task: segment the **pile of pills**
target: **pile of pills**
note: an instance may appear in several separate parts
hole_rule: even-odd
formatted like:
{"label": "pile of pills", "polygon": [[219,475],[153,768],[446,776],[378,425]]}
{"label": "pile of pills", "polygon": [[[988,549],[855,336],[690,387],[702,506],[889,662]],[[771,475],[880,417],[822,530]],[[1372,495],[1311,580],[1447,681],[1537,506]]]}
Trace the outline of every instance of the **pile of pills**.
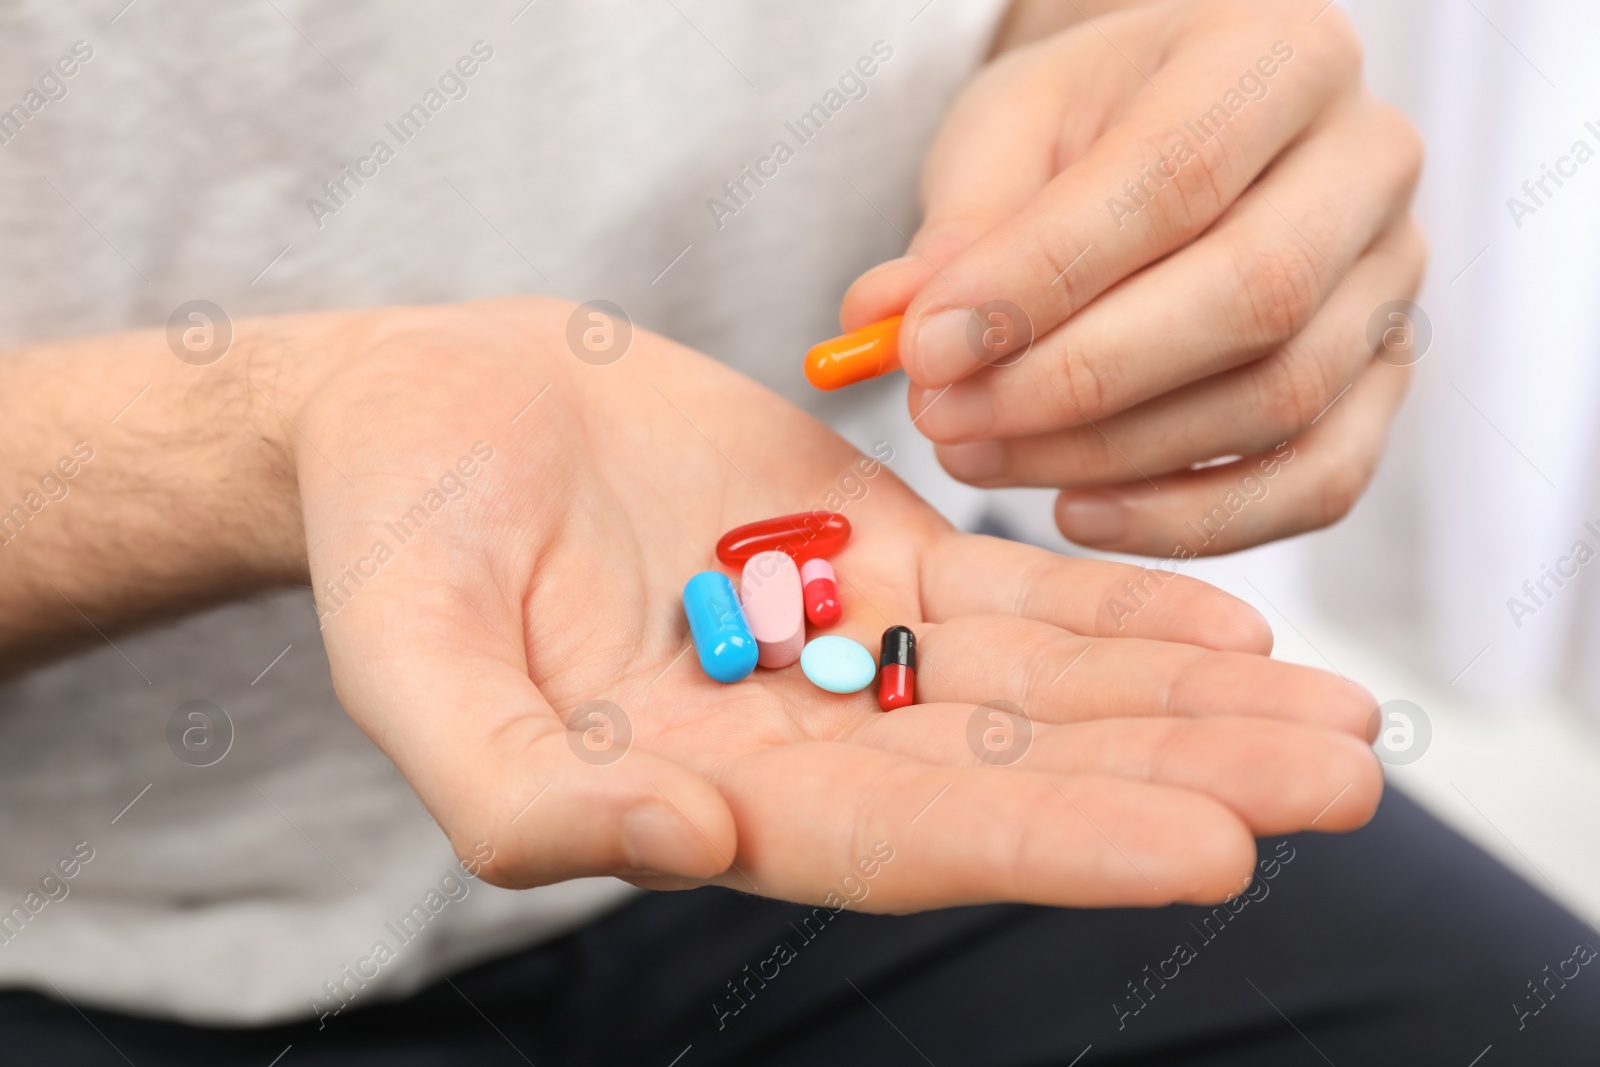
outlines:
{"label": "pile of pills", "polygon": [[806,642],[806,624],[825,629],[839,622],[844,615],[836,575],[828,559],[843,549],[851,536],[850,523],[839,513],[816,511],[755,522],[729,531],[717,542],[716,555],[723,564],[741,571],[739,589],[720,571],[704,571],[692,577],[684,588],[683,601],[697,655],[705,673],[715,681],[729,684],[746,678],[759,666],[775,670],[798,662],[808,681],[829,692],[844,694],[859,692],[879,677],[878,705],[886,712],[915,703],[916,637],[907,626],[893,626],[884,633],[878,663],[864,646],[843,636],[825,635]]}

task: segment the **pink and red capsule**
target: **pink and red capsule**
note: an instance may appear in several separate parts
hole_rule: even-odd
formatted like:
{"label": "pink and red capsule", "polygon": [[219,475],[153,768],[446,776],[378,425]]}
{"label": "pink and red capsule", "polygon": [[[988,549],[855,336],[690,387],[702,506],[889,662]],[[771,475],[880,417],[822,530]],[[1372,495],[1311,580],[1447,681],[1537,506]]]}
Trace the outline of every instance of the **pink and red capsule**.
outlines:
{"label": "pink and red capsule", "polygon": [[824,628],[833,626],[842,618],[842,607],[836,583],[836,574],[827,560],[814,558],[806,561],[800,569],[805,615],[813,625]]}

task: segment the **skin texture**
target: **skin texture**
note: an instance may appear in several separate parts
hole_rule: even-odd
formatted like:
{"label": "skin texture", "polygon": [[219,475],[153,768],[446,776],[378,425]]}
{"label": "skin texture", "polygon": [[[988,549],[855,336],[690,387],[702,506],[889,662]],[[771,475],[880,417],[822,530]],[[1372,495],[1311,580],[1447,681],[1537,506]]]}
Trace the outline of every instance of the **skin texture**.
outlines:
{"label": "skin texture", "polygon": [[[266,589],[304,581],[306,564],[294,450],[303,446],[288,420],[333,364],[364,349],[390,315],[362,312],[239,321],[225,356],[202,367],[176,359],[160,329],[79,338],[0,353],[0,424],[6,427],[0,458],[0,519],[8,520],[0,548],[0,671],[15,672],[77,647],[100,643],[121,631]],[[32,514],[14,511],[52,473],[67,492]],[[59,465],[80,441],[94,456],[63,481]]]}
{"label": "skin texture", "polygon": [[[0,553],[0,655],[14,670],[197,606],[309,581],[316,592],[335,685],[346,710],[405,774],[462,856],[497,885],[527,886],[608,873],[660,888],[711,882],[792,900],[823,902],[881,841],[894,851],[865,906],[890,912],[994,900],[1105,906],[1219,899],[1244,887],[1254,856],[1251,834],[1353,829],[1371,816],[1382,786],[1377,763],[1363,741],[1375,707],[1369,694],[1333,675],[1269,660],[1270,631],[1254,609],[1198,581],[958,533],[882,466],[865,479],[860,454],[818,422],[720,364],[639,329],[619,362],[594,367],[568,350],[570,305],[546,299],[240,321],[228,355],[205,367],[177,362],[158,331],[89,338],[0,355],[0,419],[11,429],[0,484],[26,485],[81,436],[96,454]],[[856,534],[835,560],[845,617],[831,631],[873,647],[888,624],[907,623],[919,634],[919,705],[883,715],[869,690],[844,698],[814,689],[793,665],[726,687],[704,677],[690,652],[679,595],[688,575],[713,567],[717,536],[740,523],[817,507],[849,475],[869,490],[844,506]],[[986,702],[1010,701],[1032,720],[1032,745],[1009,767],[980,761],[968,731]],[[595,699],[613,702],[632,727],[611,733],[621,759],[596,763],[583,732],[608,725],[573,714]],[[1140,610],[1117,611],[1139,587]]]}
{"label": "skin texture", "polygon": [[[1243,886],[1254,856],[1251,833],[1352,828],[1371,815],[1382,782],[1363,737],[1374,703],[1343,679],[1265,659],[1270,632],[1252,608],[1196,581],[1170,577],[1138,614],[1118,619],[1105,603],[1141,571],[957,533],[883,468],[846,510],[857,532],[835,562],[846,613],[834,632],[872,646],[891,622],[918,629],[922,705],[884,716],[868,691],[842,698],[814,689],[793,666],[725,687],[697,670],[678,599],[686,576],[712,566],[716,537],[741,522],[813,508],[862,457],[818,422],[717,363],[640,330],[623,360],[600,368],[572,358],[564,343],[568,304],[518,300],[412,312],[413,322],[319,386],[294,420],[310,447],[296,449],[312,582],[327,609],[326,581],[360,556],[479,439],[495,451],[457,498],[323,623],[338,690],[347,709],[405,773],[463,855],[493,849],[482,876],[515,887],[604,872],[663,887],[710,882],[788,899],[822,901],[879,840],[895,849],[866,906],[891,912],[998,899],[1095,906],[1217,899]],[[1019,704],[1036,725],[1032,748],[1014,767],[984,766],[966,741],[975,706],[998,698]],[[577,758],[566,724],[573,710],[597,699],[615,703],[632,726],[627,754],[604,767]]]}
{"label": "skin texture", "polygon": [[[818,903],[888,846],[865,907],[894,911],[1003,900],[1090,906],[1217,900],[1247,884],[1255,835],[1359,827],[1375,810],[1382,778],[1365,743],[1374,701],[1338,677],[1269,660],[1270,630],[1250,607],[1196,581],[958,534],[884,468],[847,507],[857,535],[836,561],[845,616],[832,631],[872,647],[892,622],[918,631],[920,704],[884,716],[868,691],[844,698],[818,692],[792,667],[722,687],[695,667],[678,598],[686,576],[712,566],[716,536],[741,522],[818,507],[863,458],[819,423],[722,366],[641,330],[619,363],[593,367],[567,350],[570,304],[524,299],[241,321],[228,355],[204,367],[177,362],[156,330],[82,339],[0,355],[1,485],[26,487],[83,439],[95,456],[0,552],[0,663],[11,670],[210,603],[309,581],[317,594],[336,687],[347,710],[411,781],[456,848],[489,881],[515,887],[608,873],[661,889],[709,883]],[[1296,2],[1132,5],[1120,16],[1069,4],[1095,22],[1011,51],[1061,25],[1062,7],[1027,3],[1006,23],[999,60],[976,80],[949,120],[924,174],[929,215],[911,256],[865,276],[845,301],[847,328],[909,307],[905,351],[920,425],[974,482],[1097,486],[1122,517],[1116,535],[1083,536],[1081,487],[1063,496],[1063,528],[1106,546],[1167,552],[1173,525],[1238,481],[1239,467],[1185,470],[1194,460],[1294,443],[1274,493],[1207,550],[1223,550],[1332,520],[1364,484],[1405,374],[1372,362],[1362,334],[1367,306],[1414,289],[1422,250],[1403,212],[1418,162],[1409,133],[1361,93],[1347,27]],[[1101,234],[1103,202],[1196,99],[1212,100],[1277,39],[1293,39],[1296,56],[1215,144],[1120,231]],[[1026,360],[1005,370],[935,367],[913,333],[930,311],[999,294],[1027,306],[1041,340]],[[1022,758],[1000,767],[980,759],[990,708],[1003,700],[1029,717],[1033,739]],[[995,472],[975,477],[973,445],[1005,441]],[[975,433],[960,390],[982,396],[995,417]],[[575,714],[600,699],[622,710],[608,722]],[[402,544],[391,528],[407,514],[422,517]],[[1353,381],[1324,419],[1309,418]]]}
{"label": "skin texture", "polygon": [[[973,80],[948,117],[922,173],[925,219],[906,256],[863,274],[845,296],[840,321],[849,330],[903,311],[900,353],[910,379],[909,407],[950,473],[975,485],[1059,486],[1058,524],[1069,538],[1101,548],[1157,555],[1226,552],[1331,523],[1346,514],[1371,477],[1410,370],[1375,358],[1366,324],[1380,304],[1415,295],[1424,268],[1425,245],[1407,210],[1421,167],[1420,143],[1404,119],[1364,91],[1357,42],[1343,14],[1317,0],[1175,0],[1101,14],[1068,8],[1089,20],[1017,48],[1063,21],[1061,5],[1023,4],[1002,28],[1001,56]],[[965,337],[966,310],[992,300],[1009,300],[1032,325],[1033,347],[1013,366],[991,366],[977,358]],[[1283,441],[1296,458],[1249,517],[1202,544],[1183,533]],[[1185,129],[1252,73],[1253,88],[1217,135],[1203,142]],[[1158,184],[1147,179],[1181,136],[1194,152]],[[954,324],[941,336],[935,316],[954,309]],[[1123,183],[1144,183],[1136,199]]]}

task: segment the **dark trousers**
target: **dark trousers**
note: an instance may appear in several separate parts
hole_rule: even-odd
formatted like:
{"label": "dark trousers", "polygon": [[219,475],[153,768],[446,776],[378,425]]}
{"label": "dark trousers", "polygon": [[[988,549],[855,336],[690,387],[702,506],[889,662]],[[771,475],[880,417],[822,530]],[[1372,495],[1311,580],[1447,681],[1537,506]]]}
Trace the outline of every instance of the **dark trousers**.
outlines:
{"label": "dark trousers", "polygon": [[470,969],[401,1002],[348,1010],[324,1021],[259,1029],[208,1029],[73,1007],[27,992],[0,993],[0,1063],[151,1066],[196,1064],[307,1065],[677,1065],[984,1065],[1206,1065],[1294,1067],[1573,1065],[1600,1063],[1600,961],[1591,963],[1600,935],[1393,790],[1370,827],[1346,836],[1301,835],[1263,841],[1256,887],[1232,907],[1086,911],[987,905],[896,918],[813,910],[714,889],[648,896],[559,941]]}

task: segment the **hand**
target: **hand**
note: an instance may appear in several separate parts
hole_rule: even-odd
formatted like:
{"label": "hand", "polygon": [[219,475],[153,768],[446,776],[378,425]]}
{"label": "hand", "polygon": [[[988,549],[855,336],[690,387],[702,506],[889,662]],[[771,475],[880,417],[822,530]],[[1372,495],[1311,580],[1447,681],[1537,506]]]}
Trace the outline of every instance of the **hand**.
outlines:
{"label": "hand", "polygon": [[[1225,552],[1331,523],[1348,511],[1370,477],[1409,376],[1402,359],[1376,360],[1367,324],[1381,304],[1415,294],[1425,261],[1423,241],[1407,210],[1421,163],[1419,141],[1405,119],[1362,89],[1358,45],[1342,13],[1322,0],[1180,0],[1108,15],[997,59],[973,82],[955,106],[927,159],[922,180],[926,217],[908,255],[862,275],[843,301],[842,324],[850,330],[906,309],[899,352],[911,380],[909,406],[951,475],[975,485],[1060,486],[1057,521],[1068,538],[1101,548],[1166,556]],[[1010,301],[1015,335],[1033,337],[1032,350],[1012,366],[991,366],[969,342],[970,307]],[[1202,540],[1189,532],[1242,486],[1250,497],[1268,476],[1277,491]],[[1193,465],[1223,457],[1244,458],[1196,471]]]}
{"label": "hand", "polygon": [[[880,841],[894,851],[861,907],[897,911],[998,899],[1087,906],[1217,899],[1241,888],[1254,860],[1252,834],[1356,827],[1372,814],[1382,782],[1361,737],[1374,710],[1369,695],[1331,675],[1266,659],[1270,631],[1250,607],[1194,580],[1056,556],[1012,543],[958,534],[883,467],[865,477],[862,456],[816,421],[716,363],[638,330],[624,359],[606,367],[579,362],[564,347],[570,305],[519,300],[397,313],[362,354],[325,381],[298,412],[298,468],[312,575],[338,692],[347,709],[408,777],[462,855],[484,857],[480,875],[500,885],[527,886],[605,873],[657,887],[711,882],[791,900],[823,901]],[[868,491],[845,507],[856,534],[837,559],[847,634],[873,649],[888,624],[913,624],[921,641],[920,705],[884,715],[867,692],[844,698],[814,689],[794,666],[723,686],[703,676],[689,647],[679,594],[689,575],[715,565],[711,547],[723,531],[745,521],[821,506],[829,491],[849,477]],[[965,740],[976,704],[1012,700],[1038,725],[1028,754],[1009,768],[984,766]],[[597,698],[623,708],[632,730],[623,758],[602,766],[578,757],[573,710]],[[1132,602],[1124,582],[1146,585]]]}

